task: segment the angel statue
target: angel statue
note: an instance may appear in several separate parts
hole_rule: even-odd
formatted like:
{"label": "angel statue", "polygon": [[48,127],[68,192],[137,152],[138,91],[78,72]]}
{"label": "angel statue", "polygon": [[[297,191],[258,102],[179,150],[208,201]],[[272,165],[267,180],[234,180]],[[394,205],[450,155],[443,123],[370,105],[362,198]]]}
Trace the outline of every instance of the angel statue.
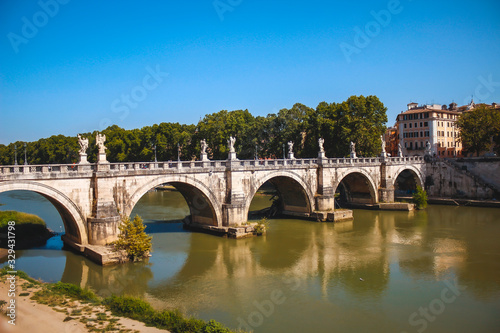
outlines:
{"label": "angel statue", "polygon": [[96,143],[99,149],[99,154],[104,154],[107,147],[104,146],[104,142],[106,141],[106,136],[103,134],[97,133],[96,138]]}
{"label": "angel statue", "polygon": [[208,147],[205,139],[203,139],[200,141],[201,147],[201,154],[206,155],[206,151],[207,147]]}
{"label": "angel statue", "polygon": [[236,141],[236,139],[234,137],[230,136],[229,140],[228,138],[229,151],[230,153],[234,153],[235,151],[234,145]]}
{"label": "angel statue", "polygon": [[318,141],[320,152],[324,152],[324,140],[323,138],[319,138]]}
{"label": "angel statue", "polygon": [[79,135],[81,134],[77,134],[80,147],[79,153],[81,154],[79,155],[85,155],[88,148],[89,142],[87,138],[84,138]]}

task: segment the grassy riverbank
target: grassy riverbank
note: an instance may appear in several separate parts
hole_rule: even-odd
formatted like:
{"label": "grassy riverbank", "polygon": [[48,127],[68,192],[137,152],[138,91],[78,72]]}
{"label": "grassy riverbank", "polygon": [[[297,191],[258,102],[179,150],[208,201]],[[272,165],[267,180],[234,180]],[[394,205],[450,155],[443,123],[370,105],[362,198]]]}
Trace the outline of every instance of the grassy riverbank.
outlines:
{"label": "grassy riverbank", "polygon": [[[198,319],[186,317],[176,310],[168,310],[158,311],[153,309],[151,305],[140,299],[127,296],[113,296],[106,298],[101,298],[90,290],[81,288],[75,285],[60,282],[54,283],[43,283],[33,280],[23,272],[17,272],[20,283],[19,297],[30,295],[30,299],[40,304],[49,306],[56,312],[65,314],[64,323],[73,321],[82,323],[89,332],[130,332],[130,328],[120,323],[119,317],[129,318],[143,323],[147,326],[175,333],[179,332],[206,333],[229,333],[233,332],[219,323],[212,320],[208,322]],[[0,272],[2,284],[4,282],[8,269],[4,267]],[[7,295],[0,295],[0,305],[7,300],[1,298]],[[5,314],[5,307],[2,307],[2,314]]]}
{"label": "grassy riverbank", "polygon": [[[7,248],[8,231],[15,237],[15,249],[23,249],[43,245],[48,239],[54,235],[47,227],[43,219],[35,215],[22,212],[12,211],[0,211],[0,248]],[[9,222],[15,222],[12,225],[13,228],[9,229]]]}

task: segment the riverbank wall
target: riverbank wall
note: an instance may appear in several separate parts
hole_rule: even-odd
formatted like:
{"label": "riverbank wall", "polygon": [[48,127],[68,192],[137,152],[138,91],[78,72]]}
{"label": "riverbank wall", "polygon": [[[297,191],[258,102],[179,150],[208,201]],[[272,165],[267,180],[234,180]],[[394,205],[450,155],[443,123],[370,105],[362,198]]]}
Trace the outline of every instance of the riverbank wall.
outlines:
{"label": "riverbank wall", "polygon": [[429,197],[471,200],[500,200],[500,158],[464,158],[462,159],[446,159],[434,160],[427,164],[427,175],[425,181],[425,187]]}

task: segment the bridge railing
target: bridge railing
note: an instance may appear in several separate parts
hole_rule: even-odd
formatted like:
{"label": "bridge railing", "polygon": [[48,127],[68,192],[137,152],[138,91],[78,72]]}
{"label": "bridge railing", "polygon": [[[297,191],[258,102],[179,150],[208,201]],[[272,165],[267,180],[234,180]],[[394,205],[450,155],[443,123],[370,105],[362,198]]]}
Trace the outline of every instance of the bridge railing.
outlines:
{"label": "bridge railing", "polygon": [[[109,171],[114,172],[133,170],[171,170],[205,168],[215,169],[224,168],[229,164],[241,167],[265,168],[284,167],[298,167],[302,166],[306,167],[318,164],[318,159],[281,159],[237,160],[233,161],[223,160],[195,161],[178,161],[156,162],[133,162],[109,163]],[[34,165],[20,165],[0,166],[0,175],[19,174],[50,173],[70,173],[87,172],[96,170],[97,166],[95,163],[90,164],[56,164]],[[420,163],[424,161],[423,156],[414,156],[412,157],[390,157],[385,159],[380,157],[360,158],[330,158],[321,160],[321,164],[334,166],[379,164],[385,161],[391,163]]]}
{"label": "bridge railing", "polygon": [[0,166],[0,174],[4,175],[13,174],[22,174],[45,173],[70,173],[72,172],[76,173],[80,171],[91,171],[95,170],[95,164],[45,164],[43,165],[22,165]]}

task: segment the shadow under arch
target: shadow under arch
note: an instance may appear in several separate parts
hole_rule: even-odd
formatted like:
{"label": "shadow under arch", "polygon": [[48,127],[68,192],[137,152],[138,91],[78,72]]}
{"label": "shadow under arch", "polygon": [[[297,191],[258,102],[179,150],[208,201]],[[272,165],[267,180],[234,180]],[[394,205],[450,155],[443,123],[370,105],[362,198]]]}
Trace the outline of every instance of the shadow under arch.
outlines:
{"label": "shadow under arch", "polygon": [[365,172],[360,170],[356,170],[348,173],[343,176],[334,187],[336,193],[340,193],[339,201],[349,204],[374,204],[378,202],[377,186],[373,182],[370,176]]}
{"label": "shadow under arch", "polygon": [[258,190],[267,182],[271,183],[276,189],[282,201],[282,205],[281,209],[283,214],[288,215],[308,216],[313,211],[314,203],[314,196],[307,185],[300,176],[293,172],[277,171],[256,180],[255,185],[251,190],[247,197],[245,207],[246,214],[248,215],[251,203]]}
{"label": "shadow under arch", "polygon": [[404,166],[397,170],[393,178],[394,182],[393,186],[395,190],[395,195],[400,194],[409,194],[416,190],[417,186],[424,188],[423,178],[419,170],[411,166]]}
{"label": "shadow under arch", "polygon": [[28,191],[35,192],[41,195],[54,205],[60,215],[64,225],[65,231],[65,236],[70,240],[82,245],[88,244],[88,237],[86,227],[85,219],[80,209],[73,201],[60,191],[44,184],[31,181],[8,181],[0,183],[0,193],[11,191]]}
{"label": "shadow under arch", "polygon": [[213,193],[207,186],[199,181],[186,176],[176,175],[168,175],[158,177],[139,188],[135,192],[130,198],[128,205],[124,211],[124,215],[129,217],[134,207],[143,195],[150,190],[160,185],[168,183],[177,189],[182,195],[186,201],[190,210],[191,222],[207,225],[216,226],[222,226],[222,219],[221,206]]}

